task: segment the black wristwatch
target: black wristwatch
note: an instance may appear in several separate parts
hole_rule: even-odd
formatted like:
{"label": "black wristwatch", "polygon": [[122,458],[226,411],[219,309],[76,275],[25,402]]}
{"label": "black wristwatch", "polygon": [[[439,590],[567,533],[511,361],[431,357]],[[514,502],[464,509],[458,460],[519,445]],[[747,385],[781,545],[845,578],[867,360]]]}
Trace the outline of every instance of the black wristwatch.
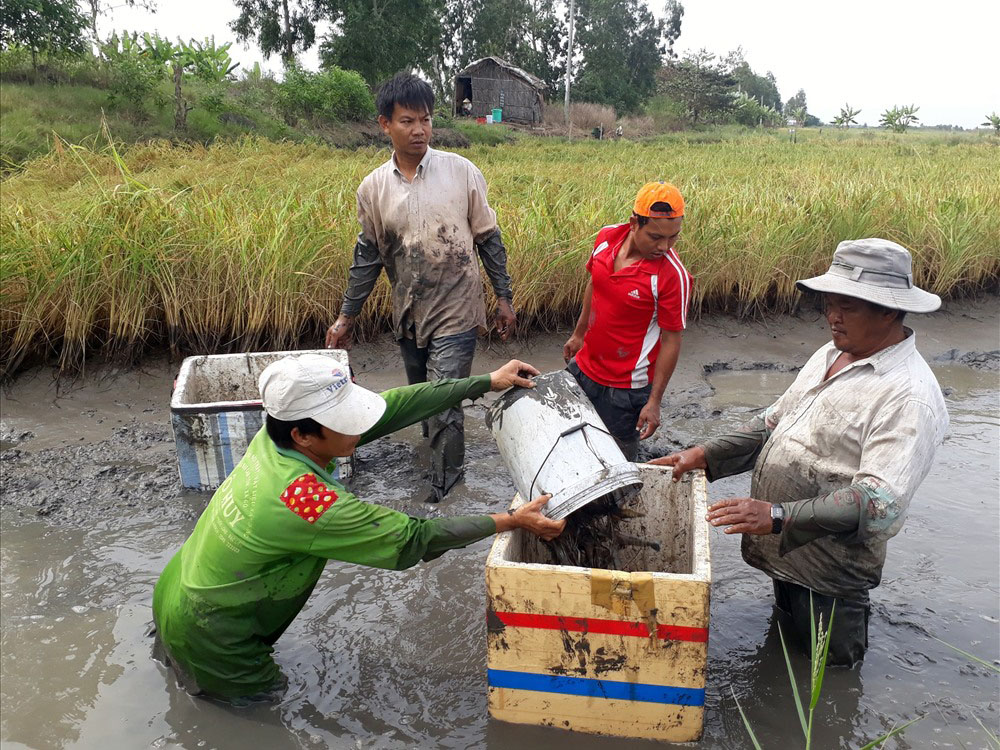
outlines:
{"label": "black wristwatch", "polygon": [[779,504],[772,504],[771,507],[770,512],[772,523],[771,534],[780,534],[783,528],[783,524],[785,516],[783,507]]}

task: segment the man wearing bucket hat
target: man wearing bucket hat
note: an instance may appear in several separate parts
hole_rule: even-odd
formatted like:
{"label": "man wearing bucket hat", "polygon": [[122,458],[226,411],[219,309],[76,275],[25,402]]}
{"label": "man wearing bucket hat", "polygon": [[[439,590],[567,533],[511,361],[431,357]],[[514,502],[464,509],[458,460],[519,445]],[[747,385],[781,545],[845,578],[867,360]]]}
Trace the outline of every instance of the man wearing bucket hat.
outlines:
{"label": "man wearing bucket hat", "polygon": [[744,561],[771,576],[779,618],[789,624],[803,646],[810,641],[810,606],[832,630],[828,663],[850,666],[863,658],[867,645],[869,591],[880,583],[888,540],[902,528],[910,500],[928,472],[949,421],[939,384],[916,348],[916,334],[902,323],[906,313],[930,313],[940,306],[940,298],[913,285],[910,253],[900,245],[881,238],[840,242],[827,273],[797,282],[799,290],[822,294],[832,340],[811,356],[787,392],[740,430],[652,462],[673,467],[675,480],[692,468],[704,468],[711,480],[753,469],[750,497],[721,500],[709,508],[708,521],[730,533],[741,533]]}
{"label": "man wearing bucket hat", "polygon": [[259,382],[267,423],[253,438],[243,458],[213,496],[189,538],[166,566],[154,590],[153,605],[158,654],[171,665],[188,692],[227,699],[266,698],[281,684],[281,674],[271,656],[274,644],[304,605],[329,559],[399,571],[502,531],[521,528],[548,540],[561,533],[566,522],[549,520],[540,511],[549,498],[546,494],[510,513],[421,519],[361,501],[336,480],[331,472],[336,457],[351,455],[357,446],[424,419],[461,401],[512,386],[533,387],[525,375],[538,375],[536,368],[516,360],[487,375],[407,386],[376,394],[353,383],[347,370],[334,359],[312,353],[283,358],[264,369]]}
{"label": "man wearing bucket hat", "polygon": [[629,460],[636,460],[639,440],[650,437],[659,426],[662,398],[678,359],[693,281],[673,247],[681,231],[685,201],[676,186],[662,181],[645,184],[638,193],[628,223],[601,229],[586,267],[590,275],[577,325],[563,348],[568,367]]}

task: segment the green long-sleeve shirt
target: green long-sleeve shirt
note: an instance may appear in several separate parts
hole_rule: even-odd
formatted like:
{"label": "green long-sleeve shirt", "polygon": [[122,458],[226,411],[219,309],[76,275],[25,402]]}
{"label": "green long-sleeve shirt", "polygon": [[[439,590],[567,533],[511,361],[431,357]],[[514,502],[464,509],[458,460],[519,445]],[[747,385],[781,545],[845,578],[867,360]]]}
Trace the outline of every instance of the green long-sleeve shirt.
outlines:
{"label": "green long-sleeve shirt", "polygon": [[[489,515],[430,519],[415,518],[382,506],[362,502],[332,476],[332,467],[320,467],[297,451],[279,448],[262,428],[251,442],[243,458],[213,496],[188,540],[166,566],[154,590],[153,607],[158,635],[171,661],[191,689],[233,699],[270,690],[281,677],[271,655],[273,645],[305,604],[328,559],[390,569],[403,569],[494,534],[496,525]],[[490,390],[490,379],[488,375],[466,379],[444,380],[393,389],[381,394],[388,405],[383,416],[359,441],[364,444]]]}

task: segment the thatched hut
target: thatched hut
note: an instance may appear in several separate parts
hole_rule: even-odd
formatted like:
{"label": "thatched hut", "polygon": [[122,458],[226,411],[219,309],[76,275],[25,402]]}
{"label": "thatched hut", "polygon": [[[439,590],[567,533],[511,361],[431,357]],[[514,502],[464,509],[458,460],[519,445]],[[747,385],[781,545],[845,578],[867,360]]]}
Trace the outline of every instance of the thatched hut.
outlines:
{"label": "thatched hut", "polygon": [[535,76],[497,57],[489,56],[474,62],[456,75],[455,82],[454,113],[462,113],[462,102],[467,99],[471,102],[470,116],[481,117],[491,114],[494,108],[501,108],[503,121],[535,124],[542,121],[544,82]]}

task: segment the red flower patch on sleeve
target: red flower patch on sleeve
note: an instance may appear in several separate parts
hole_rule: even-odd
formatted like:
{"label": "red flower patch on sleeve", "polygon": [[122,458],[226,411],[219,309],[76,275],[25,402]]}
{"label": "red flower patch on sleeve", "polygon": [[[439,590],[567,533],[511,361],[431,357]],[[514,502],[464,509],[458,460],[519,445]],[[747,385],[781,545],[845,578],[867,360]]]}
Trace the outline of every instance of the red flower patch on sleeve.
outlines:
{"label": "red flower patch on sleeve", "polygon": [[311,524],[320,518],[338,498],[336,492],[329,488],[312,473],[307,473],[293,481],[282,494],[280,498],[287,508],[304,520]]}

